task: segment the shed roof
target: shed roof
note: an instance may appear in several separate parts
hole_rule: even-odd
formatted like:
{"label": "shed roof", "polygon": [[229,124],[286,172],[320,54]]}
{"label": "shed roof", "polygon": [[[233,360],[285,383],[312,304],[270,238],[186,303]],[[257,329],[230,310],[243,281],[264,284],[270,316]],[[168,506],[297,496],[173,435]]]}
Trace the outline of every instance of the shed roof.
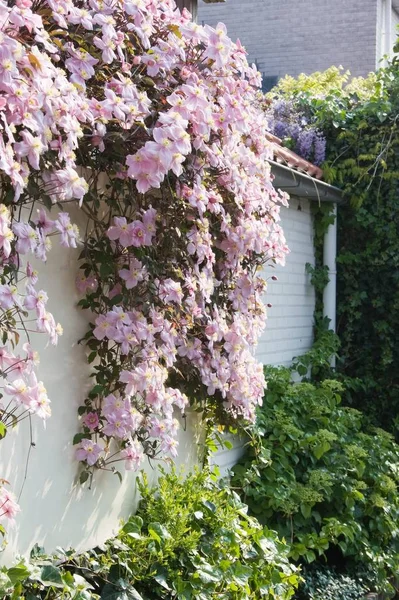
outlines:
{"label": "shed roof", "polygon": [[282,140],[272,134],[268,133],[265,135],[272,145],[274,156],[274,160],[270,161],[275,186],[291,195],[319,202],[330,202],[338,204],[343,203],[342,191],[338,188],[328,184],[322,181],[323,171],[319,167],[304,159],[291,150],[282,146]]}

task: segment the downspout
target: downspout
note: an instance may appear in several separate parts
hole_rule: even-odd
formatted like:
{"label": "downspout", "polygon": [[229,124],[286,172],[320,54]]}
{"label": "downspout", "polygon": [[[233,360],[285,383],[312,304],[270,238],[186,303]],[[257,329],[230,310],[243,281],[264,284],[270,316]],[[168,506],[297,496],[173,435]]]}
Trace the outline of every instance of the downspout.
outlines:
{"label": "downspout", "polygon": [[384,62],[385,66],[387,66],[389,58],[391,55],[392,46],[391,48],[391,38],[392,16],[392,0],[385,0],[384,5],[384,27],[385,31],[384,40],[384,53],[388,58]]}
{"label": "downspout", "polygon": [[[323,293],[323,316],[329,318],[329,329],[336,332],[336,287],[337,271],[336,266],[337,244],[337,206],[334,202],[333,209],[334,222],[329,225],[324,237],[323,259],[323,263],[328,269],[329,282],[326,286]],[[331,360],[331,366],[335,368],[335,355]]]}

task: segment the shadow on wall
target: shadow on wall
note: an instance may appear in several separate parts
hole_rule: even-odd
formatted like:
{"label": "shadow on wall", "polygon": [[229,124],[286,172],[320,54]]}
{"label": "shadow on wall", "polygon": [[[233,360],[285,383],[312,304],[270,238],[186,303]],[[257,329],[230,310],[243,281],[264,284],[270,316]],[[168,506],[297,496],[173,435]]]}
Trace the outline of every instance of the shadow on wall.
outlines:
{"label": "shadow on wall", "polygon": [[[78,298],[75,291],[75,278],[78,271],[78,250],[59,248],[57,239],[45,265],[38,265],[40,285],[49,295],[49,309],[63,326],[64,332],[57,347],[45,346],[45,342],[40,335],[32,335],[32,346],[39,351],[41,360],[37,375],[43,380],[52,403],[52,416],[44,426],[36,416],[32,418],[32,430],[28,419],[24,421],[0,443],[0,476],[9,481],[11,489],[18,495],[22,491],[20,499],[21,513],[17,515],[15,528],[9,528],[7,547],[0,558],[3,563],[10,564],[17,553],[28,555],[33,545],[39,542],[49,553],[58,546],[83,550],[102,542],[118,530],[121,519],[127,518],[137,506],[136,474],[125,472],[121,462],[122,484],[113,473],[101,472],[95,475],[91,491],[77,483],[78,464],[75,460],[72,439],[78,428],[77,408],[83,401],[90,387],[89,368],[86,362],[84,347],[76,344],[86,331],[89,318],[76,305]],[[188,419],[186,432],[181,429],[178,465],[193,466],[197,461],[197,441],[199,437],[199,420],[195,414]],[[147,463],[143,465],[151,481],[156,480],[156,470]],[[77,211],[75,220],[84,232],[82,216]],[[29,462],[27,462],[31,440],[35,445],[31,447]]]}

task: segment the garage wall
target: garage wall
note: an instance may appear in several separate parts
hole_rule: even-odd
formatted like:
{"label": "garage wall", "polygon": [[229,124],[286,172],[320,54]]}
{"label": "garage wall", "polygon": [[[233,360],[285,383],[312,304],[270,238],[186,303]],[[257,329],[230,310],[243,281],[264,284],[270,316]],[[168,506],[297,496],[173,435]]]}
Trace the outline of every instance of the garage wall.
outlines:
{"label": "garage wall", "polygon": [[[39,335],[31,341],[41,354],[39,375],[46,385],[53,413],[45,428],[37,419],[32,418],[32,439],[28,420],[22,423],[0,443],[0,476],[9,481],[13,490],[18,494],[22,488],[20,503],[22,511],[18,516],[15,528],[10,530],[7,547],[0,557],[1,562],[10,564],[16,554],[28,554],[35,543],[42,545],[50,552],[58,546],[80,550],[95,546],[118,531],[120,521],[133,512],[138,502],[134,474],[125,472],[122,485],[114,474],[102,472],[96,475],[91,490],[82,487],[77,481],[77,464],[73,457],[72,438],[78,427],[77,408],[85,398],[89,382],[84,350],[76,341],[85,334],[89,317],[76,307],[77,297],[74,292],[74,282],[77,270],[77,252],[57,247],[56,241],[45,266],[40,264],[40,283],[49,293],[49,309],[65,328],[58,347],[46,347]],[[291,208],[282,210],[282,222],[291,251],[285,268],[266,268],[266,276],[278,275],[279,281],[270,283],[267,301],[274,305],[269,310],[268,324],[257,352],[259,359],[269,364],[289,364],[293,356],[306,350],[311,344],[314,294],[305,271],[305,262],[313,262],[312,222],[309,203],[291,199]],[[178,464],[184,464],[187,470],[197,463],[201,437],[201,426],[196,413],[189,416],[187,430],[181,430]],[[231,452],[221,451],[214,459],[221,467],[223,475],[234,464],[242,453],[243,442],[239,439]],[[153,482],[156,477],[156,470],[147,464],[145,468]],[[31,441],[35,444],[28,455]]]}

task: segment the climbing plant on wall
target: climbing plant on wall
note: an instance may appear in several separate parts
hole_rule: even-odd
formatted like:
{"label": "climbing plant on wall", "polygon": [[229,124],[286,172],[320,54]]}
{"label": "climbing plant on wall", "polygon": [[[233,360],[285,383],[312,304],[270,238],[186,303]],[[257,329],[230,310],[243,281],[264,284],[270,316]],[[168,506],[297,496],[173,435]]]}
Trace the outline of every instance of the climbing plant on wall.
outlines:
{"label": "climbing plant on wall", "polygon": [[[54,344],[61,330],[46,307],[47,295],[38,285],[38,274],[28,260],[45,260],[55,234],[63,247],[79,247],[81,271],[76,281],[90,324],[85,339],[94,384],[79,410],[81,429],[74,439],[76,457],[84,466],[81,481],[88,479],[94,468],[115,470],[114,462],[123,460],[127,469],[136,469],[144,456],[175,455],[178,423],[173,412],[176,408],[183,412],[190,401],[214,418],[253,420],[265,386],[263,371],[251,352],[263,328],[266,310],[260,298],[266,286],[257,269],[267,261],[283,263],[287,249],[279,221],[279,206],[288,199],[273,188],[268,161],[272,153],[264,134],[268,123],[258,102],[259,73],[247,64],[244,48],[228,39],[224,25],[201,27],[191,22],[188,11],[179,12],[172,0],[77,1],[67,0],[0,0],[1,37],[0,66],[1,285],[0,290],[3,389],[2,430],[35,412],[44,418],[50,415],[49,402],[43,386],[34,376],[35,356],[29,345],[20,356],[13,347],[34,329],[47,334]],[[69,203],[78,204],[88,223],[83,234],[70,222]]]}
{"label": "climbing plant on wall", "polygon": [[[306,110],[313,123],[323,131],[327,141],[327,158],[323,166],[325,180],[343,188],[348,203],[339,209],[338,288],[338,331],[341,341],[341,359],[337,369],[352,380],[346,400],[368,413],[374,422],[392,430],[399,411],[398,347],[399,321],[398,317],[399,295],[399,211],[398,183],[399,177],[398,93],[399,87],[398,59],[394,58],[388,67],[364,80],[358,79],[347,84],[346,77],[318,74],[284,82],[275,91],[276,95],[291,98],[301,111]],[[327,84],[324,93],[321,85],[323,81]]]}

